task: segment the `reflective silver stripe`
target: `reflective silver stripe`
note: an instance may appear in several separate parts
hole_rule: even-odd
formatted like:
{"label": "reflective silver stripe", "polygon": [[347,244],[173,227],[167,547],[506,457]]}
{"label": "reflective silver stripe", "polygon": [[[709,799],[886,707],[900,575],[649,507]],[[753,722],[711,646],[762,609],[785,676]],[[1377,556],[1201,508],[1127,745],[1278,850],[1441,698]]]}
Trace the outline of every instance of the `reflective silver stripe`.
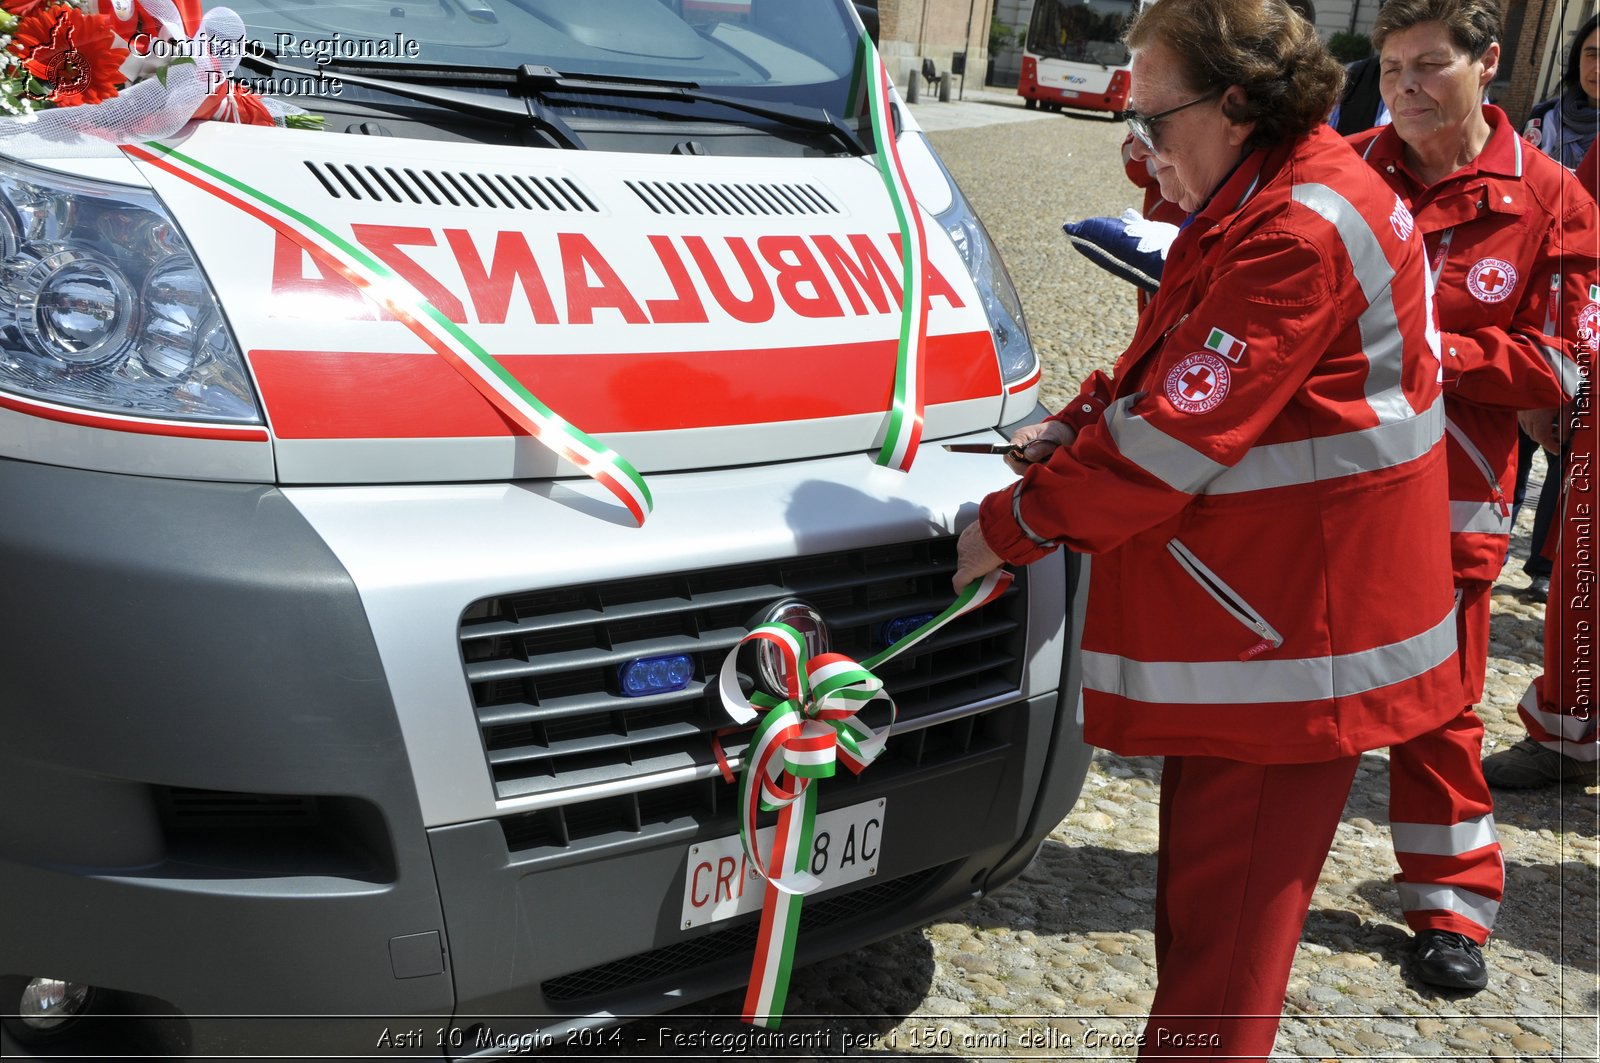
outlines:
{"label": "reflective silver stripe", "polygon": [[1454,856],[1499,843],[1492,814],[1486,814],[1451,825],[1404,823],[1394,822],[1391,827],[1394,849],[1398,852],[1439,856]]}
{"label": "reflective silver stripe", "polygon": [[1498,535],[1509,535],[1513,527],[1511,514],[1503,511],[1500,502],[1486,502],[1457,501],[1451,500],[1450,505],[1452,533],[1476,533]]}
{"label": "reflective silver stripe", "polygon": [[1493,929],[1500,903],[1468,890],[1446,885],[1399,882],[1398,886],[1402,910],[1408,912],[1444,910],[1460,914],[1486,929]]}
{"label": "reflective silver stripe", "polygon": [[1367,429],[1305,440],[1254,447],[1232,468],[1217,462],[1157,428],[1130,409],[1139,396],[1129,396],[1114,402],[1105,415],[1105,423],[1122,456],[1177,490],[1191,494],[1226,495],[1309,483],[1394,467],[1425,456],[1439,440],[1444,430],[1443,401],[1438,398],[1428,409],[1404,421],[1383,424]]}
{"label": "reflective silver stripe", "polygon": [[1439,397],[1427,410],[1404,421],[1382,424],[1368,429],[1299,441],[1258,446],[1251,449],[1237,465],[1215,478],[1204,488],[1207,495],[1221,495],[1310,483],[1398,466],[1425,456],[1438,442],[1444,431],[1443,399]]}
{"label": "reflective silver stripe", "polygon": [[1122,455],[1145,471],[1177,490],[1196,495],[1208,482],[1227,470],[1227,466],[1213,460],[1150,424],[1145,418],[1131,412],[1131,406],[1142,396],[1134,395],[1118,400],[1109,407],[1104,416],[1106,426]]}
{"label": "reflective silver stripe", "polygon": [[1550,367],[1560,382],[1564,394],[1569,398],[1575,398],[1582,383],[1583,376],[1578,365],[1560,351],[1547,345],[1540,344],[1540,349]]}
{"label": "reflective silver stripe", "polygon": [[[1584,719],[1569,715],[1549,712],[1540,706],[1535,688],[1531,683],[1520,703],[1520,708],[1536,721],[1546,734],[1559,737],[1567,742],[1581,744],[1591,750],[1586,754],[1576,753],[1564,748],[1559,751],[1579,759],[1590,760],[1600,759],[1600,747],[1596,747],[1596,721],[1594,716]],[[1559,743],[1544,742],[1551,748],[1556,748]]]}
{"label": "reflective silver stripe", "polygon": [[1369,366],[1364,388],[1367,401],[1381,424],[1405,419],[1414,415],[1404,395],[1402,378],[1404,338],[1399,327],[1392,291],[1394,273],[1374,232],[1360,212],[1341,195],[1324,184],[1294,185],[1292,198],[1322,216],[1334,226],[1351,261],[1354,273],[1368,304],[1358,320],[1364,350]]}
{"label": "reflective silver stripe", "polygon": [[1161,704],[1256,704],[1312,702],[1377,690],[1416,677],[1451,659],[1456,653],[1455,611],[1453,607],[1437,625],[1409,639],[1364,651],[1327,657],[1272,660],[1187,662],[1139,661],[1113,654],[1083,650],[1084,688],[1133,700]]}
{"label": "reflective silver stripe", "polygon": [[1019,529],[1035,546],[1052,549],[1060,544],[1043,538],[1036,534],[1024,520],[1020,510],[1020,501],[1024,481],[1018,480],[1015,485],[1012,492],[1012,512],[1013,518]]}

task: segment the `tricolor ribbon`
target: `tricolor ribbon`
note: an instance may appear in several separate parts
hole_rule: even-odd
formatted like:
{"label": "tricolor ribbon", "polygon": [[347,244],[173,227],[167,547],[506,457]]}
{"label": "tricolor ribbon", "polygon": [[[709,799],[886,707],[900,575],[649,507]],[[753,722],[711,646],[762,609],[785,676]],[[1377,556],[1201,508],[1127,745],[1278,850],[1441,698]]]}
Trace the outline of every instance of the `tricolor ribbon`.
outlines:
{"label": "tricolor ribbon", "polygon": [[507,419],[607,488],[642,525],[653,505],[650,491],[639,473],[625,459],[561,417],[537,398],[464,329],[433,306],[408,282],[356,244],[315,219],[235,177],[154,140],[143,146],[124,147],[129,156],[157,167],[259,219],[304,249],[317,263],[342,275],[407,327],[460,374]]}
{"label": "tricolor ribbon", "polygon": [[[811,782],[834,775],[838,761],[859,775],[883,750],[895,717],[895,705],[871,670],[912,647],[952,621],[997,599],[1013,581],[1010,573],[998,569],[968,585],[944,611],[881,652],[859,663],[836,652],[809,658],[804,638],[790,626],[776,622],[756,627],[725,658],[718,681],[725,710],[738,725],[759,719],[743,760],[738,801],[741,843],[750,865],[766,880],[759,936],[743,1016],[746,1022],[776,1028],[781,1020],[788,987],[802,902],[821,883],[807,868],[816,813],[816,795]],[[758,692],[746,699],[738,681],[738,650],[748,643],[771,645],[781,656],[788,689],[781,699]],[[770,860],[764,860],[756,841],[758,812],[779,812]],[[860,718],[872,706],[880,706],[884,718],[877,727]]]}
{"label": "tricolor ribbon", "polygon": [[863,34],[852,98],[863,86],[876,149],[876,165],[892,204],[899,230],[902,265],[902,308],[893,395],[886,437],[875,462],[904,471],[910,470],[922,437],[924,410],[923,361],[926,347],[928,311],[925,283],[928,267],[925,234],[920,210],[910,187],[899,152],[890,107],[891,84],[886,67],[871,40]]}

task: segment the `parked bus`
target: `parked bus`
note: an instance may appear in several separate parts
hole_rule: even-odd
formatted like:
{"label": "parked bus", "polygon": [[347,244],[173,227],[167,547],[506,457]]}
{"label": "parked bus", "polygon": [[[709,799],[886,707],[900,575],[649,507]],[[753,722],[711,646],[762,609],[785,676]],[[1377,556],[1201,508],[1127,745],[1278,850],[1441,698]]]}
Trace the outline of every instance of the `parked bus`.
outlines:
{"label": "parked bus", "polygon": [[1130,53],[1121,40],[1124,28],[1139,8],[1140,0],[1036,0],[1026,37],[1018,90],[1027,107],[1059,111],[1064,107],[1117,112],[1125,108],[1130,82],[1129,71]]}

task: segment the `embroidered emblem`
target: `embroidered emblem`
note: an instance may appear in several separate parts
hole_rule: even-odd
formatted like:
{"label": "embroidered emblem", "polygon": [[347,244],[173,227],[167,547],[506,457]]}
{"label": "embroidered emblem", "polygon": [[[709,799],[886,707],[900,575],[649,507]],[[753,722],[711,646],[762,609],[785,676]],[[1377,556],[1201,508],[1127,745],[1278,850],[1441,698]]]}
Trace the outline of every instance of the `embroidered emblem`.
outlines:
{"label": "embroidered emblem", "polygon": [[1230,371],[1226,362],[1210,352],[1195,352],[1181,361],[1169,371],[1165,384],[1165,394],[1172,407],[1190,414],[1205,413],[1219,405],[1226,397],[1230,389]]}
{"label": "embroidered emblem", "polygon": [[1412,215],[1398,196],[1395,200],[1395,205],[1390,217],[1391,226],[1399,238],[1403,241],[1409,240],[1414,230],[1414,220]]}
{"label": "embroidered emblem", "polygon": [[1578,338],[1586,342],[1593,342],[1596,336],[1600,334],[1600,302],[1591,301],[1580,310],[1577,321],[1578,325]]}
{"label": "embroidered emblem", "polygon": [[1476,263],[1468,272],[1465,283],[1470,293],[1481,302],[1494,303],[1502,301],[1511,295],[1517,284],[1518,275],[1514,266],[1502,259],[1486,258]]}
{"label": "embroidered emblem", "polygon": [[1208,349],[1222,355],[1234,364],[1238,364],[1247,347],[1245,343],[1223,330],[1213,327],[1203,345]]}

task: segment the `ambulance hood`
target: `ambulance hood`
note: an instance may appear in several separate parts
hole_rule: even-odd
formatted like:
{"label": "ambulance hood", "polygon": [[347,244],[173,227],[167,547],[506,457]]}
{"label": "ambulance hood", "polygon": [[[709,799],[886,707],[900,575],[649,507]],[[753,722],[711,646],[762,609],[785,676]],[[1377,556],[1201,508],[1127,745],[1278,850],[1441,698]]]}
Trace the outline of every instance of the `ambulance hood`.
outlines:
{"label": "ambulance hood", "polygon": [[[611,447],[643,472],[703,468],[877,450],[889,424],[902,319],[898,226],[893,204],[870,158],[772,159],[558,151],[322,134],[204,123],[179,146],[196,167],[176,168],[147,157],[136,164],[176,220],[217,296],[262,402],[280,483],[488,480],[574,475],[576,469],[507,421],[415,322],[467,336],[559,417]],[[950,240],[926,211],[929,311],[922,381],[927,438],[996,426],[1005,396],[988,322],[967,271]],[[377,300],[320,254],[328,240],[354,246],[403,282]]]}

